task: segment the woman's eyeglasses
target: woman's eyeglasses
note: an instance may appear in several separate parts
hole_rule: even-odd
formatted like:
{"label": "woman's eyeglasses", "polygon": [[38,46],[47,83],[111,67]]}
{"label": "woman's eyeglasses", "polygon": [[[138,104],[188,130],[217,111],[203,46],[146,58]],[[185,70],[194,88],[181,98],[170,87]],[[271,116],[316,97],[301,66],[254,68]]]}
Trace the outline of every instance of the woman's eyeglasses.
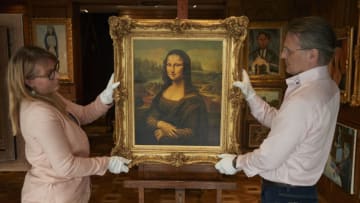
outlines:
{"label": "woman's eyeglasses", "polygon": [[32,77],[31,79],[40,78],[48,78],[50,80],[54,80],[56,73],[59,72],[59,62],[56,62],[53,69],[46,75],[40,75]]}

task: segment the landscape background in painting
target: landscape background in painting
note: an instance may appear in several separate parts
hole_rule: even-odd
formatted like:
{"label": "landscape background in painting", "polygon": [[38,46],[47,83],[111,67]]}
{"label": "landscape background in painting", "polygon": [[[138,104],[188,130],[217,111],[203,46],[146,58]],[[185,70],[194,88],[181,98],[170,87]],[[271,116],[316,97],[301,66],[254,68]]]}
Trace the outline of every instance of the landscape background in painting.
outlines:
{"label": "landscape background in painting", "polygon": [[180,49],[186,52],[190,56],[192,69],[191,73],[193,85],[195,85],[204,99],[207,107],[209,122],[208,146],[220,146],[220,140],[221,101],[222,86],[223,46],[223,40],[215,40],[180,39],[133,39],[133,59],[135,115],[135,145],[146,145],[153,144],[152,139],[152,132],[146,132],[146,124],[145,119],[146,113],[150,106],[153,99],[159,91],[163,82],[162,79],[162,64],[165,57],[168,52],[173,49]]}

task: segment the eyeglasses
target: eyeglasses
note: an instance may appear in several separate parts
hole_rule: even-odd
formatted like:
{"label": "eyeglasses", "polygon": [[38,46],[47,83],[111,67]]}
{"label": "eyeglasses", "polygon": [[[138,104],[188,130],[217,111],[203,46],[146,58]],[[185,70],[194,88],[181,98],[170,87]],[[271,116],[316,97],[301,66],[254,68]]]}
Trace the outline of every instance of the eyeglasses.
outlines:
{"label": "eyeglasses", "polygon": [[284,47],[283,46],[282,53],[285,53],[285,55],[289,56],[293,54],[297,51],[302,51],[311,49],[313,48],[301,48],[292,50],[288,49],[290,48]]}
{"label": "eyeglasses", "polygon": [[55,78],[56,73],[59,72],[59,67],[60,69],[59,62],[56,62],[53,69],[46,75],[40,75],[32,77],[31,79],[40,78],[48,78],[50,80],[54,80]]}

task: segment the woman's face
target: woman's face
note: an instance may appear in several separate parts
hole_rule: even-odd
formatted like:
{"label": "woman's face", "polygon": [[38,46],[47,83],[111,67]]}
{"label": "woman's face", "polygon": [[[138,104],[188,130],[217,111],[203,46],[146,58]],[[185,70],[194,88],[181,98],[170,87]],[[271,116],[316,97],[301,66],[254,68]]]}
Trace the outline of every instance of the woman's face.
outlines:
{"label": "woman's face", "polygon": [[39,94],[48,94],[56,92],[59,88],[59,74],[58,72],[59,68],[59,64],[55,62],[52,60],[46,60],[45,62],[36,64],[35,67],[35,77],[34,77],[30,79],[26,79],[25,83]]}
{"label": "woman's face", "polygon": [[174,81],[179,81],[183,79],[183,72],[184,66],[183,61],[179,55],[170,55],[167,57],[167,61],[166,68],[167,74],[170,79]]}

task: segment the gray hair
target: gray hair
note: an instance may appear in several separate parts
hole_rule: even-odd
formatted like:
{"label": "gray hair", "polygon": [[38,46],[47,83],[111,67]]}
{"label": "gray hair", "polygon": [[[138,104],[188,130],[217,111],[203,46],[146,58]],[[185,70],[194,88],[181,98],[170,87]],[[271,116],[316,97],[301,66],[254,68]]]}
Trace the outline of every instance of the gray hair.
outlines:
{"label": "gray hair", "polygon": [[299,18],[293,20],[288,24],[287,28],[287,32],[297,35],[299,39],[301,48],[304,49],[318,49],[319,53],[318,65],[327,65],[331,60],[335,50],[336,44],[336,36],[334,31],[329,23],[320,17],[312,16],[307,17]]}

